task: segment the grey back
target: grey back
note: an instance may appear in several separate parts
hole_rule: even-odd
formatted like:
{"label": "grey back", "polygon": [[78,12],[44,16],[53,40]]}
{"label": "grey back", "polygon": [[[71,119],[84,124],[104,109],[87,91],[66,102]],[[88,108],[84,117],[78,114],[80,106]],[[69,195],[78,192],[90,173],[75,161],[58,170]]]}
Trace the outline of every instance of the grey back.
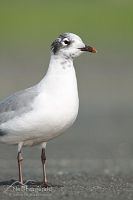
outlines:
{"label": "grey back", "polygon": [[20,116],[20,115],[29,111],[32,110],[32,102],[38,94],[38,92],[37,87],[33,86],[33,87],[17,92],[10,96],[6,98],[2,101],[0,101],[0,124],[1,124],[8,121],[9,120],[14,118],[15,117]]}

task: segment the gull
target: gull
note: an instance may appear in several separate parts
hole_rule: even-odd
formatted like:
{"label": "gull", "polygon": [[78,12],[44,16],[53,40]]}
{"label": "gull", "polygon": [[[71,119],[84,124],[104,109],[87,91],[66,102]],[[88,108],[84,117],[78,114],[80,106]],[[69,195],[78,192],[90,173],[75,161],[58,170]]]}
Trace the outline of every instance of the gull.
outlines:
{"label": "gull", "polygon": [[47,142],[52,139],[58,136],[71,126],[74,122],[76,118],[78,113],[79,103],[77,83],[75,69],[73,65],[73,59],[81,54],[86,51],[92,53],[96,53],[96,49],[88,45],[85,45],[81,38],[75,34],[71,33],[62,33],[51,45],[51,56],[49,66],[46,74],[42,80],[37,84],[31,87],[21,91],[15,93],[1,101],[0,102],[0,142],[10,144],[14,144],[18,145],[18,152],[17,157],[19,177],[19,182],[23,185],[22,167],[22,163],[23,159],[22,154],[22,147],[25,146],[41,145],[41,159],[42,165],[43,175],[42,186],[47,187],[49,182],[47,181],[45,165],[46,163],[46,156],[45,151]]}

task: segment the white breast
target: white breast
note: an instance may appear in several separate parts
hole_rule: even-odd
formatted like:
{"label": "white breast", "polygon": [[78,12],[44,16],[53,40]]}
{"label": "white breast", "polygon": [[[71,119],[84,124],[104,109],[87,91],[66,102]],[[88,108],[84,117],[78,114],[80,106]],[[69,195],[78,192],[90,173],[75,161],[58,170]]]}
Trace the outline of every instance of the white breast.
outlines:
{"label": "white breast", "polygon": [[3,124],[3,128],[10,133],[3,137],[3,141],[10,143],[17,143],[24,140],[26,145],[35,144],[45,141],[47,141],[55,137],[60,134],[73,124],[77,116],[78,112],[79,103],[77,86],[77,82],[74,68],[71,62],[67,63],[66,62],[66,66],[62,66],[57,60],[57,65],[51,63],[51,66],[43,80],[37,85],[39,91],[39,95],[38,95],[33,103],[33,110],[29,113],[27,113],[20,117],[8,122]]}

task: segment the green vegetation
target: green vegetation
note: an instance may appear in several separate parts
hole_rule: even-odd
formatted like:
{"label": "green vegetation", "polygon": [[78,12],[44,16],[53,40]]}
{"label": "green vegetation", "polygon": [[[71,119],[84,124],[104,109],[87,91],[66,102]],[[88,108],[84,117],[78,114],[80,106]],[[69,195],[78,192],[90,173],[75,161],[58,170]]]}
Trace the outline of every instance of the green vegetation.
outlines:
{"label": "green vegetation", "polygon": [[131,47],[133,39],[133,1],[129,0],[114,0],[110,1],[100,0],[102,1],[97,0],[91,1],[93,0],[71,0],[63,1],[59,0],[55,1],[50,0],[42,1],[30,1],[32,0],[24,1],[16,0],[10,1],[5,1],[0,1],[0,38],[1,48],[6,47],[10,48],[10,46],[14,47],[14,48],[19,46],[24,47],[42,47],[48,42],[61,32],[69,31],[74,32],[78,34],[87,41],[88,40],[95,43],[95,41],[108,47],[112,45],[112,49],[115,44],[120,45],[119,48],[126,44],[127,47]]}

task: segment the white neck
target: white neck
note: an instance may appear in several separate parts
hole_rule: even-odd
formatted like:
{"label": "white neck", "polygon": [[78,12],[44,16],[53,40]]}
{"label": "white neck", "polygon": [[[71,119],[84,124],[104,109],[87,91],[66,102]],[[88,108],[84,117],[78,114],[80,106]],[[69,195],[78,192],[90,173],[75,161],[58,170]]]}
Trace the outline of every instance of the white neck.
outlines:
{"label": "white neck", "polygon": [[71,70],[73,70],[70,68],[73,68],[73,60],[71,58],[67,58],[63,56],[62,57],[57,55],[51,55],[51,57],[48,70],[47,74],[51,73],[49,74],[53,73],[57,75],[58,73],[58,75],[66,73]]}
{"label": "white neck", "polygon": [[54,80],[56,85],[57,85],[57,83],[61,84],[61,81],[63,85],[65,82],[66,80],[66,82],[70,81],[71,82],[75,81],[77,85],[75,70],[73,65],[73,61],[70,57],[69,59],[65,57],[56,55],[54,55],[52,53],[48,69],[46,74],[39,84],[39,86],[42,86],[49,82],[51,84],[53,83],[54,85]]}
{"label": "white neck", "polygon": [[[78,95],[77,81],[75,71],[72,60],[71,60],[64,58],[59,58],[55,56],[51,56],[51,58],[48,70],[45,77],[44,77],[38,85],[40,94],[49,96],[50,94],[50,98],[57,102],[54,104],[59,104],[63,106],[63,110],[65,105],[66,108],[64,109],[69,109],[67,108],[74,110],[77,114],[79,102]],[[41,99],[45,98],[47,97],[43,97]]]}

